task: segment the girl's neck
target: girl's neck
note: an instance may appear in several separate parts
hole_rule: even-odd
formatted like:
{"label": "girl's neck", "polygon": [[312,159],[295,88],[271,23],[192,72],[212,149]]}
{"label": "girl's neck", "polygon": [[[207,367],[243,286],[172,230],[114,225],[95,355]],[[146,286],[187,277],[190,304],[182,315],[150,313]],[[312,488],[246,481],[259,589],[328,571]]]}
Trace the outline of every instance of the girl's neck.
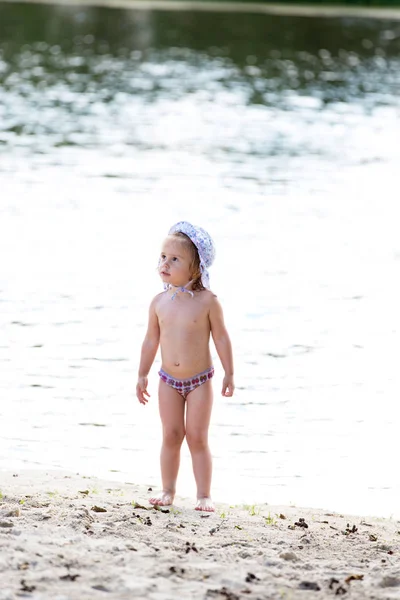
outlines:
{"label": "girl's neck", "polygon": [[192,289],[193,281],[194,280],[190,280],[188,283],[182,286],[178,285],[168,284],[168,287],[166,288],[166,292],[170,292],[171,299],[174,299],[179,292],[183,293],[183,294],[187,293],[188,294],[192,297],[194,296],[194,293]]}

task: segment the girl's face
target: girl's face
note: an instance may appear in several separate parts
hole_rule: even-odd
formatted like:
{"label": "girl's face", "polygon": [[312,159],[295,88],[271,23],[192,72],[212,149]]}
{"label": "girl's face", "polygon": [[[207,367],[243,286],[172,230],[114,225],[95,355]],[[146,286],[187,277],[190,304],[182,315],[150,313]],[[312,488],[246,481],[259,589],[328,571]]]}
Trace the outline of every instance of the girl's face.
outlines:
{"label": "girl's face", "polygon": [[192,278],[190,269],[192,260],[190,251],[186,248],[185,243],[174,237],[171,236],[167,237],[162,246],[159,263],[159,273],[163,282],[176,286],[185,286]]}

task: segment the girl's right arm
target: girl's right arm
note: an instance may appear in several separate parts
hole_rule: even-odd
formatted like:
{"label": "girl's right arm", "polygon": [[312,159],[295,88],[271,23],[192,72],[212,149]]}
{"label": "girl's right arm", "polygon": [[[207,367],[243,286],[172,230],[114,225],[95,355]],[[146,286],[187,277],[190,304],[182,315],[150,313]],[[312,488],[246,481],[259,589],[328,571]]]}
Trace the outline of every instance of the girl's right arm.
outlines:
{"label": "girl's right arm", "polygon": [[140,403],[145,404],[149,401],[145,396],[150,397],[150,395],[147,391],[148,379],[148,374],[153,363],[159,345],[160,335],[160,331],[158,319],[155,306],[157,297],[152,300],[149,310],[149,318],[147,331],[142,345],[140,362],[138,374],[138,381],[136,387],[136,394]]}

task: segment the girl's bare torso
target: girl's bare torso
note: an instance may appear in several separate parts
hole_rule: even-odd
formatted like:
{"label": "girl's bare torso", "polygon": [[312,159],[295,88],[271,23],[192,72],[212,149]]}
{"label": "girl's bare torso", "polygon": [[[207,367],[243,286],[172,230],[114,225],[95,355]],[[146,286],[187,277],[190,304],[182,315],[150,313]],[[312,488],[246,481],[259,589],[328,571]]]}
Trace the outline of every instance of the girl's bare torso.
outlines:
{"label": "girl's bare torso", "polygon": [[172,301],[171,294],[167,292],[160,295],[156,308],[156,312],[160,329],[160,345],[162,361],[162,369],[175,378],[182,379],[192,376],[206,370],[212,365],[212,361],[209,347],[210,335],[210,322],[209,318],[210,300],[213,295],[209,290],[194,293],[193,298],[187,293],[178,293]]}

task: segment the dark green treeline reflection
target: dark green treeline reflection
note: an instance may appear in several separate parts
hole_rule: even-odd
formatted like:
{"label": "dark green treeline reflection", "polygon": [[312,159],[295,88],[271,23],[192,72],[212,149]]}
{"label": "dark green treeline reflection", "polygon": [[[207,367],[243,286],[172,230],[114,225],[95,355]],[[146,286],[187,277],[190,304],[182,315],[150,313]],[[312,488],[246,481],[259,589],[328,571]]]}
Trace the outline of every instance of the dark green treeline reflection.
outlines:
{"label": "dark green treeline reflection", "polygon": [[[149,103],[161,94],[173,97],[201,89],[205,81],[192,75],[197,69],[211,69],[214,80],[228,89],[238,89],[249,103],[267,105],[274,104],[282,92],[293,90],[300,94],[313,94],[324,102],[367,99],[374,104],[385,104],[387,96],[397,96],[400,88],[400,22],[347,18],[333,19],[282,17],[277,16],[215,13],[111,10],[103,8],[72,8],[61,6],[0,4],[0,83],[5,91],[13,89],[16,93],[27,94],[32,87],[44,90],[60,84],[67,85],[76,91],[99,91],[104,100],[111,99],[118,93],[141,94]],[[158,64],[158,70],[143,72],[140,67],[147,63]],[[168,78],[161,67],[168,64]]]}

